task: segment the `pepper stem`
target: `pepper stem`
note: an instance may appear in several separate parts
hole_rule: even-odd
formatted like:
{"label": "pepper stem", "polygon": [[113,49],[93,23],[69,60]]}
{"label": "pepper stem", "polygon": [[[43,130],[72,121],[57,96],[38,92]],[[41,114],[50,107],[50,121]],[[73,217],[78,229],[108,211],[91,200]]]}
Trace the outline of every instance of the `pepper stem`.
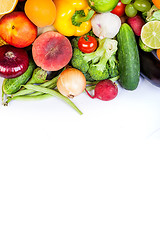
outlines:
{"label": "pepper stem", "polygon": [[90,9],[88,12],[88,13],[86,16],[84,10],[81,10],[75,11],[74,16],[73,14],[71,21],[72,19],[72,24],[76,26],[80,26],[83,22],[89,21],[91,19],[95,12],[93,9]]}

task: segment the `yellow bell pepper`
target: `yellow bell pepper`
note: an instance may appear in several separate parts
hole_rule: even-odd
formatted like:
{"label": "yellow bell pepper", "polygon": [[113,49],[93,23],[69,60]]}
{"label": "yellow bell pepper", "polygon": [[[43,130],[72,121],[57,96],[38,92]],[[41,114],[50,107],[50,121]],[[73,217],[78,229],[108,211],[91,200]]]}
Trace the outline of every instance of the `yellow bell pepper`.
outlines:
{"label": "yellow bell pepper", "polygon": [[87,33],[91,30],[91,23],[90,19],[93,15],[95,10],[91,10],[89,6],[88,5],[87,0],[54,0],[54,1],[56,8],[56,18],[54,24],[54,26],[58,32],[66,36],[81,36]]}

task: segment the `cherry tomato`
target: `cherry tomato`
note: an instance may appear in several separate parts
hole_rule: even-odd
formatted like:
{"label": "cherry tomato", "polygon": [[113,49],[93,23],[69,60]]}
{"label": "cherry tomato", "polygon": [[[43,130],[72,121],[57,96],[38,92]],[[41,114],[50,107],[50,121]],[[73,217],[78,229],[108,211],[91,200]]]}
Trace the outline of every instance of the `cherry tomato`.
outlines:
{"label": "cherry tomato", "polygon": [[111,12],[111,13],[115,14],[120,17],[124,15],[125,14],[125,10],[126,4],[123,4],[120,0],[117,5]]}
{"label": "cherry tomato", "polygon": [[96,50],[97,46],[97,40],[93,37],[88,35],[86,36],[82,36],[80,37],[78,42],[78,46],[81,51],[85,53],[90,53]]}

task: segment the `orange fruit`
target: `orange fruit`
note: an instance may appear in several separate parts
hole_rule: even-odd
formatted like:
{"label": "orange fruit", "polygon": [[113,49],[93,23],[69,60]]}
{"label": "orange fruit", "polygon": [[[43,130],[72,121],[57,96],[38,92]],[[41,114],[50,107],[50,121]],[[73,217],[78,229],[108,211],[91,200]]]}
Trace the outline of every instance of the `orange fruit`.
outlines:
{"label": "orange fruit", "polygon": [[18,0],[1,0],[0,3],[0,15],[2,15],[12,12],[15,8],[18,2]]}
{"label": "orange fruit", "polygon": [[54,2],[51,0],[27,0],[25,4],[25,8],[24,9],[27,16],[37,27],[43,27],[48,26],[54,23],[56,15],[56,8]]}
{"label": "orange fruit", "polygon": [[160,49],[156,49],[158,50],[156,51],[158,59],[160,60]]}
{"label": "orange fruit", "polygon": [[160,0],[152,0],[153,4],[158,8],[160,9]]}

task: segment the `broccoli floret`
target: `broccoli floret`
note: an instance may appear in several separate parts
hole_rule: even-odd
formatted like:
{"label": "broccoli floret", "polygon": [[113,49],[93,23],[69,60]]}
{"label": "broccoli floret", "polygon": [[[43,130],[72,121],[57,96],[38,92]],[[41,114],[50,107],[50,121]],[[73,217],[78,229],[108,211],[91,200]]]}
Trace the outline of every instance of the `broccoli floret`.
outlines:
{"label": "broccoli floret", "polygon": [[101,80],[106,79],[110,77],[110,71],[109,71],[107,63],[112,56],[113,55],[116,53],[117,49],[117,41],[111,39],[106,38],[102,39],[99,39],[99,43],[98,47],[95,52],[89,53],[83,53],[78,49],[80,48],[74,48],[73,55],[71,62],[72,66],[80,70],[84,73],[88,73],[91,78],[95,80]]}
{"label": "broccoli floret", "polygon": [[73,49],[78,48],[78,42],[80,37],[75,37],[71,40],[71,44]]}
{"label": "broccoli floret", "polygon": [[87,72],[83,73],[87,81],[95,81],[95,79],[93,79],[89,73],[90,72]]}
{"label": "broccoli floret", "polygon": [[107,61],[105,57],[105,55],[101,57],[99,61],[99,62],[94,64],[94,63],[91,64],[89,69],[88,71],[91,77],[95,80],[101,80],[109,78],[109,73],[107,68],[106,67],[106,61]]}
{"label": "broccoli floret", "polygon": [[110,78],[111,78],[115,77],[119,75],[119,70],[118,65],[119,67],[118,62],[116,58],[116,55],[112,55],[109,59],[107,65],[107,70],[108,68]]}
{"label": "broccoli floret", "polygon": [[[101,48],[100,47],[99,52],[97,49],[98,54],[96,55],[100,56],[99,61],[96,63],[95,64],[93,60],[92,62],[93,62],[90,66],[89,70],[88,71],[92,78],[96,80],[101,80],[106,79],[110,77],[110,73],[108,68],[107,67],[107,63],[112,57],[115,53],[117,49],[117,41],[109,39],[105,39],[102,43]],[[103,50],[103,54],[102,55],[102,50]],[[114,60],[110,61],[113,62],[113,61]],[[104,50],[102,49],[106,49]]]}
{"label": "broccoli floret", "polygon": [[[109,39],[100,39],[99,41],[99,45],[97,49],[95,49],[97,50],[91,53],[87,53],[83,54],[84,60],[88,62],[92,61],[92,63],[98,63],[100,61],[101,57],[105,55],[105,54],[108,55],[108,48],[112,47],[111,46],[107,46],[108,42],[112,41]],[[116,40],[111,40],[114,41]],[[107,55],[106,57],[108,57]]]}
{"label": "broccoli floret", "polygon": [[88,71],[89,67],[89,66],[88,62],[84,60],[84,55],[78,48],[74,48],[73,53],[72,59],[71,62],[72,66],[78,69],[84,73],[86,73]]}

